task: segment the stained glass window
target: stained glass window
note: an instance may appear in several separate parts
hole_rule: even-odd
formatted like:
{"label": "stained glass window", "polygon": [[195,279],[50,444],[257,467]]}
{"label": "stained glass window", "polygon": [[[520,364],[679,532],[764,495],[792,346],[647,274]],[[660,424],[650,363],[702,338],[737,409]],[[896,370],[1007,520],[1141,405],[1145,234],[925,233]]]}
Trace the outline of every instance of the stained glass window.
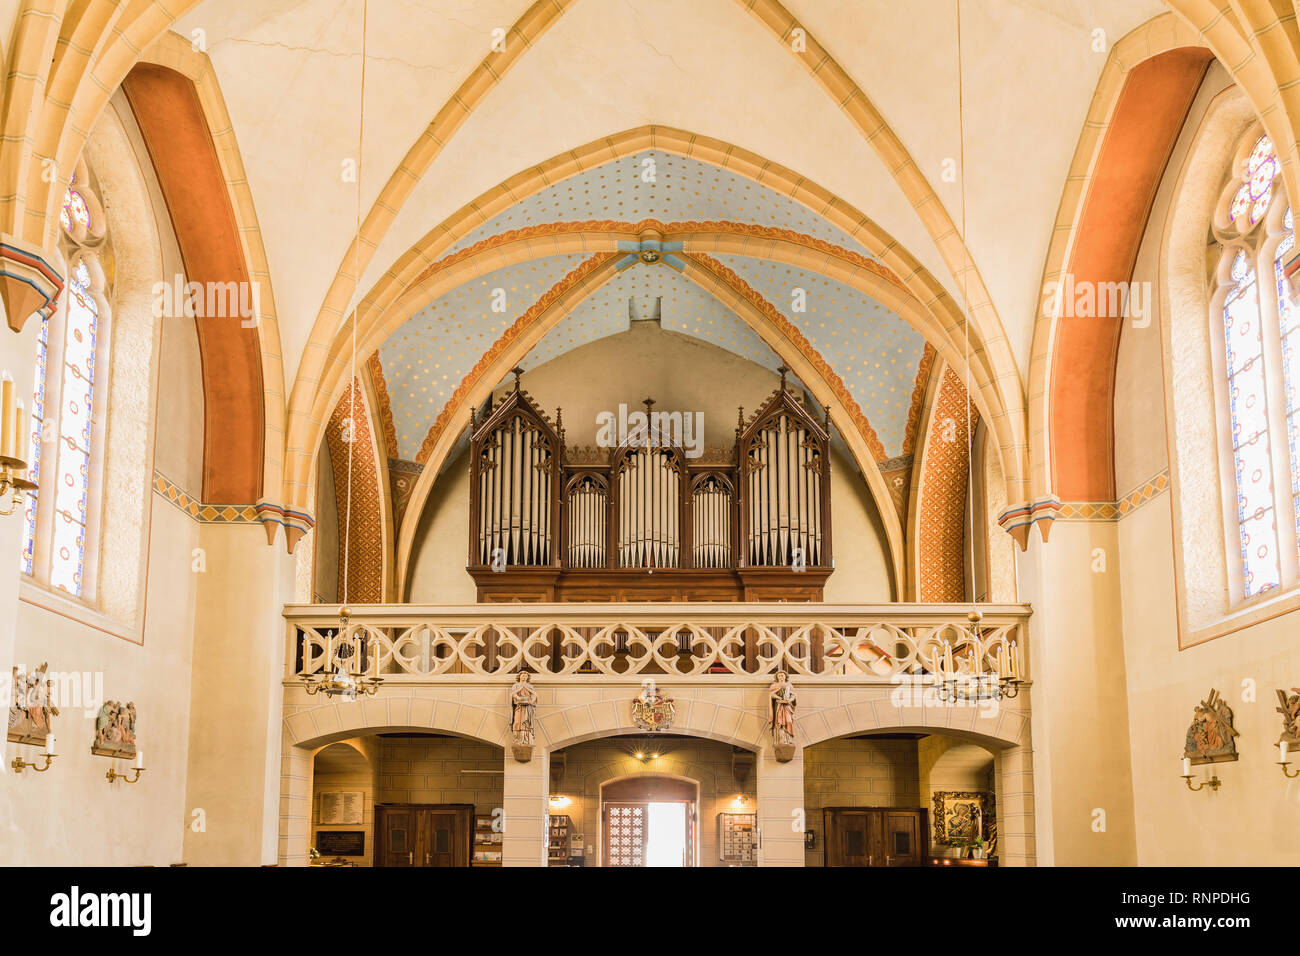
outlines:
{"label": "stained glass window", "polygon": [[21,570],[54,588],[78,597],[86,597],[86,566],[95,446],[94,406],[103,291],[96,250],[104,241],[103,235],[91,236],[92,206],[81,193],[91,187],[80,175],[66,192],[61,217],[65,232],[65,255],[72,266],[59,310],[42,324],[38,340],[31,416],[32,444],[30,475],[39,490],[29,497],[24,512],[24,542]]}
{"label": "stained glass window", "polygon": [[1228,517],[1229,569],[1235,569],[1230,589],[1239,601],[1300,583],[1300,399],[1300,308],[1293,304],[1285,267],[1295,250],[1294,221],[1276,181],[1281,167],[1270,137],[1255,134],[1237,155],[1243,156],[1226,186],[1227,223],[1216,222],[1214,230],[1220,249],[1220,282],[1215,313],[1223,342],[1220,385],[1224,431],[1223,451],[1231,456],[1236,507]]}
{"label": "stained glass window", "polygon": [[1273,182],[1279,169],[1276,152],[1269,137],[1261,135],[1254,145],[1247,159],[1244,181],[1237,190],[1230,206],[1230,218],[1240,226],[1243,214],[1249,212],[1248,225],[1252,226],[1260,221],[1271,202]]}
{"label": "stained glass window", "polygon": [[1228,294],[1223,310],[1231,429],[1237,491],[1237,517],[1244,588],[1247,597],[1280,585],[1281,575],[1273,494],[1267,391],[1256,272],[1244,249],[1235,255],[1231,274],[1236,284]]}
{"label": "stained glass window", "polygon": [[1285,402],[1286,430],[1291,477],[1291,494],[1296,521],[1297,543],[1300,550],[1300,440],[1300,415],[1296,414],[1300,406],[1300,309],[1291,302],[1284,268],[1295,246],[1294,227],[1292,212],[1288,207],[1283,220],[1283,227],[1286,232],[1275,253],[1273,266],[1277,292]]}

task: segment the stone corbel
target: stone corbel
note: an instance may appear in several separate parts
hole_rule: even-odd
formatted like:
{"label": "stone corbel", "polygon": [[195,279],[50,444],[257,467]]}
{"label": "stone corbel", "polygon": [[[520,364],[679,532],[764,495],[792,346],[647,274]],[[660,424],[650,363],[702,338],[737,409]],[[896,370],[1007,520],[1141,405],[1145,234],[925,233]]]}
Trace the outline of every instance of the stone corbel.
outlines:
{"label": "stone corbel", "polygon": [[314,519],[310,514],[292,509],[264,499],[255,505],[258,517],[266,530],[268,545],[274,545],[277,528],[283,526],[285,530],[286,547],[289,554],[293,553],[299,541],[314,525]]}
{"label": "stone corbel", "polygon": [[0,299],[3,303],[9,327],[15,332],[21,332],[27,321],[34,315],[39,315],[42,321],[54,311],[64,286],[64,280],[49,262],[53,257],[40,247],[4,233],[0,238]]}
{"label": "stone corbel", "polygon": [[1054,494],[1010,507],[999,516],[998,524],[1012,536],[1022,551],[1026,551],[1030,529],[1036,525],[1044,543],[1048,540],[1051,526],[1061,509],[1061,502]]}

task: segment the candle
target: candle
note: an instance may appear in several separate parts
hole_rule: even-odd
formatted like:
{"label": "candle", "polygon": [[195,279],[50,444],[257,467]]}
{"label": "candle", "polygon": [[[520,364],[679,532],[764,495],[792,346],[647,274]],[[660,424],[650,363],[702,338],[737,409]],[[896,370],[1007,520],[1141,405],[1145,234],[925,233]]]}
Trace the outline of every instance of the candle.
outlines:
{"label": "candle", "polygon": [[12,432],[12,424],[14,419],[15,393],[14,381],[6,369],[0,379],[0,456],[7,457],[14,457],[14,450],[16,443],[16,436]]}
{"label": "candle", "polygon": [[135,765],[137,769],[144,769],[143,758],[143,753],[142,749],[137,749],[136,759],[136,763]]}
{"label": "candle", "polygon": [[1287,763],[1288,747],[1288,742],[1284,739],[1279,741],[1280,763]]}
{"label": "candle", "polygon": [[55,740],[55,736],[52,734],[47,734],[45,750],[44,752],[48,755],[54,755]]}
{"label": "candle", "polygon": [[946,673],[950,676],[955,672],[953,661],[951,643],[945,640],[945,648],[944,661]]}
{"label": "candle", "polygon": [[1185,756],[1182,761],[1182,775],[1185,777],[1191,777],[1190,759]]}
{"label": "candle", "polygon": [[998,675],[1000,679],[1007,679],[1010,675],[1008,663],[1009,645],[1004,643],[1001,647],[998,656]]}
{"label": "candle", "polygon": [[13,419],[14,447],[13,457],[20,459],[25,465],[30,462],[29,446],[30,440],[26,427],[24,403],[20,400],[16,400]]}

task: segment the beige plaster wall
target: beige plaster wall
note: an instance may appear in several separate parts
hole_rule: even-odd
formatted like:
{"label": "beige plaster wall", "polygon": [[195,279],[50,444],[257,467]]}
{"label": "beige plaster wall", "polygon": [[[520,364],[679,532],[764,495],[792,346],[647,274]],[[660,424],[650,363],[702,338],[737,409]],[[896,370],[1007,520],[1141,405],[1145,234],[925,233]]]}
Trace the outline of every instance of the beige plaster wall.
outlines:
{"label": "beige plaster wall", "polygon": [[[1030,624],[1029,670],[1033,684],[1016,699],[1032,696],[1033,734],[1037,745],[1033,754],[1035,827],[1039,862],[1050,865],[1131,865],[1136,862],[1132,790],[1128,753],[1131,727],[1143,727],[1129,717],[1120,597],[1117,534],[1115,522],[1056,521],[1047,545],[1034,537],[1026,554],[1019,556],[1019,595],[1035,609]],[[1100,811],[1104,816],[1104,830],[1094,830]]]}
{"label": "beige plaster wall", "polygon": [[[1175,586],[1173,496],[1181,490],[1177,485],[1118,520],[1117,536],[1129,712],[1132,725],[1131,756],[1138,864],[1145,865],[1294,865],[1300,862],[1300,781],[1285,780],[1275,762],[1280,729],[1275,691],[1300,685],[1295,636],[1299,612],[1287,613],[1179,651],[1179,628],[1193,623],[1180,615]],[[1166,467],[1171,457],[1166,422],[1183,420],[1166,414],[1169,390],[1160,350],[1161,321],[1158,302],[1151,326],[1142,330],[1127,323],[1120,338],[1115,403],[1117,485],[1123,493]],[[1224,784],[1219,791],[1189,792],[1179,774],[1185,735],[1196,705],[1216,688],[1235,713],[1240,760],[1213,768]],[[1138,259],[1135,278],[1159,290],[1161,247],[1189,154],[1214,97],[1230,84],[1222,69],[1215,64],[1197,98],[1161,184]],[[1221,542],[1220,514],[1184,510],[1183,520]],[[1179,481],[1199,481],[1197,470],[1185,469],[1174,476]],[[1198,577],[1204,571],[1194,559],[1185,573]],[[1193,272],[1204,264],[1189,263],[1186,270]]]}
{"label": "beige plaster wall", "polygon": [[[569,446],[595,445],[598,414],[607,410],[617,416],[619,403],[627,404],[629,413],[643,408],[640,400],[653,396],[658,411],[697,411],[703,413],[705,446],[734,449],[738,405],[750,416],[779,385],[779,376],[726,350],[682,334],[662,330],[653,322],[636,322],[629,331],[609,336],[571,351],[524,373],[523,386],[552,420],[559,405]],[[836,570],[826,582],[825,601],[846,603],[885,602],[893,599],[887,547],[881,518],[866,484],[850,461],[835,452],[832,457],[831,503]],[[422,516],[411,563],[409,599],[414,603],[474,603],[476,593],[472,580],[464,569],[467,550],[469,485],[467,454],[463,453],[449,462],[434,486]]]}
{"label": "beige plaster wall", "polygon": [[[54,721],[59,756],[50,771],[39,775],[29,770],[8,782],[0,799],[0,839],[7,865],[165,865],[182,862],[182,836],[192,821],[185,801],[188,740],[191,639],[195,617],[195,585],[188,555],[198,539],[198,524],[155,493],[149,543],[154,560],[150,563],[142,645],[114,636],[86,622],[37,605],[46,598],[31,591],[18,607],[15,663],[28,668],[49,660],[51,671],[83,673],[83,685],[102,687],[104,699],[136,702],[138,744],[144,751],[147,770],[137,785],[104,780],[108,768],[124,771],[128,763],[91,754],[98,703],[64,707]],[[6,764],[16,754],[33,761],[36,748],[8,743]]]}
{"label": "beige plaster wall", "polygon": [[[48,661],[51,673],[78,674],[82,693],[54,719],[58,756],[49,772],[12,777],[8,762],[16,755],[32,761],[35,748],[6,743],[3,772],[10,778],[0,792],[0,840],[6,863],[56,865],[166,865],[182,861],[182,836],[193,821],[186,800],[191,652],[199,574],[194,570],[201,525],[150,487],[155,466],[189,493],[201,488],[202,395],[194,323],[179,319],[154,320],[147,290],[154,278],[183,270],[161,195],[128,110],[115,98],[88,145],[108,208],[121,278],[130,277],[130,294],[116,301],[113,317],[108,442],[118,455],[110,460],[106,493],[115,496],[104,525],[101,585],[110,601],[86,603],[48,592],[14,573],[0,591],[0,660],[7,681],[10,661],[25,669]],[[105,781],[108,768],[125,769],[125,762],[90,754],[101,699],[135,702],[137,735],[147,769],[138,784]],[[3,336],[0,359],[14,373],[20,394],[31,394],[38,323],[30,320],[20,336]],[[19,550],[21,520],[0,521],[0,544],[12,555]]]}

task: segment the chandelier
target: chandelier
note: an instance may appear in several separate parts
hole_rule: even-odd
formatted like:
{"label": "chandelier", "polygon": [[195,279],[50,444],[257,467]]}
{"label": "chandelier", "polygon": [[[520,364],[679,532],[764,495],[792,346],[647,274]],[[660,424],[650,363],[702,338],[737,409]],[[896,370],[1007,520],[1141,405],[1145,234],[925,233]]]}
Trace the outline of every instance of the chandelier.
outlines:
{"label": "chandelier", "polygon": [[982,647],[981,613],[973,608],[968,615],[971,653],[969,673],[959,673],[953,659],[951,642],[945,640],[942,655],[936,654],[936,668],[939,698],[944,703],[954,703],[959,701],[1012,699],[1018,696],[1020,686],[1023,682],[1023,667],[1017,641],[1003,638],[990,646],[996,649],[996,673],[985,672],[983,664],[984,652],[989,649]]}
{"label": "chandelier", "polygon": [[378,656],[376,643],[363,626],[350,624],[351,609],[345,606],[340,608],[336,633],[326,638],[325,657],[322,668],[318,672],[302,675],[301,681],[307,693],[313,696],[323,692],[328,699],[338,695],[350,700],[355,699],[358,694],[373,696],[384,681],[378,674]]}

